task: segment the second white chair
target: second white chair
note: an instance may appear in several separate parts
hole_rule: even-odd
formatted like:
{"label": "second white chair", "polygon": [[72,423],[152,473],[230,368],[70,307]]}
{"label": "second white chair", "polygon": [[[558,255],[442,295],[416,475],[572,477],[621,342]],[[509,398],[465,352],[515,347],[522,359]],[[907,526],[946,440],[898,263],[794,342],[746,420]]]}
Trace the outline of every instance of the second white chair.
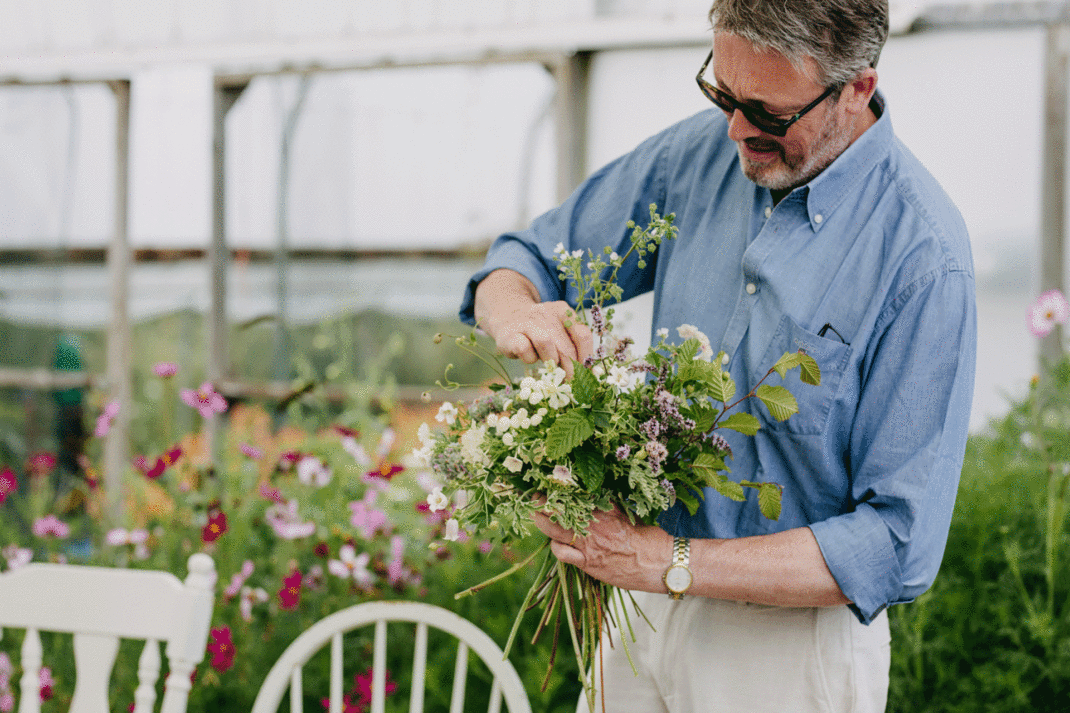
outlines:
{"label": "second white chair", "polygon": [[490,713],[499,713],[503,697],[510,713],[531,713],[530,703],[516,669],[504,657],[502,649],[483,631],[467,620],[443,608],[416,602],[394,601],[361,603],[325,617],[297,637],[283,653],[269,672],[255,700],[252,713],[275,713],[289,687],[291,713],[303,713],[303,686],[302,667],[320,650],[331,643],[329,713],[343,713],[343,634],[363,626],[375,626],[373,662],[371,713],[383,713],[385,708],[387,622],[406,622],[415,626],[412,684],[409,705],[410,713],[422,713],[425,690],[425,678],[428,653],[428,626],[444,631],[458,639],[453,673],[450,712],[459,713],[465,710],[465,693],[470,650],[478,655],[490,670],[493,680],[488,709]]}

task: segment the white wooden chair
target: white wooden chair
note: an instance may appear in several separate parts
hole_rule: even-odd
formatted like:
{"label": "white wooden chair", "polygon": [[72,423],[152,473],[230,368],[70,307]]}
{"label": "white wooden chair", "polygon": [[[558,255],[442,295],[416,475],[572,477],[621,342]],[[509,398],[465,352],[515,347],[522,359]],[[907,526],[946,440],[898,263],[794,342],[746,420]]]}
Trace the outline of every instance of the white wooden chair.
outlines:
{"label": "white wooden chair", "polygon": [[184,583],[170,572],[42,563],[33,563],[0,575],[0,626],[27,629],[22,645],[19,713],[38,713],[40,709],[40,669],[43,664],[39,631],[73,633],[76,676],[70,713],[104,713],[109,710],[108,688],[120,638],[147,640],[139,659],[138,686],[135,692],[135,713],[151,713],[156,701],[156,685],[161,667],[160,642],[165,642],[170,671],[160,713],[185,713],[193,668],[205,655],[214,600],[213,591],[216,575],[212,558],[199,552],[189,558],[189,573]]}
{"label": "white wooden chair", "polygon": [[[409,703],[409,713],[423,713],[429,626],[446,632],[457,639],[450,708],[451,713],[460,713],[465,710],[465,690],[468,673],[469,650],[474,651],[490,670],[493,680],[488,709],[489,713],[499,713],[503,697],[510,713],[532,713],[529,700],[515,668],[504,656],[502,649],[484,632],[469,621],[441,607],[409,601],[386,601],[357,604],[324,618],[298,636],[283,653],[269,672],[254,702],[252,713],[276,713],[288,687],[290,691],[290,713],[303,713],[302,667],[320,650],[330,643],[330,674],[329,713],[341,713],[343,702],[343,634],[363,626],[374,625],[373,675],[371,713],[383,713],[385,704],[387,623],[392,622],[415,624],[412,682]],[[435,685],[452,683],[435,681]]]}

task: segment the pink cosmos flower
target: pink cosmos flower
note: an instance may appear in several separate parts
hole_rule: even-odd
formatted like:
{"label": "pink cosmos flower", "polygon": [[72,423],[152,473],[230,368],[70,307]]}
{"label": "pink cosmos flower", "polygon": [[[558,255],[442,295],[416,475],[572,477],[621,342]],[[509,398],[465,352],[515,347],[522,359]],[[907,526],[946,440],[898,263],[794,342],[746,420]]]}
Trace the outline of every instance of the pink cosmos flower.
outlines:
{"label": "pink cosmos flower", "polygon": [[39,452],[30,456],[27,467],[31,475],[36,476],[46,475],[54,469],[57,461],[55,455],[47,452]]}
{"label": "pink cosmos flower", "polygon": [[217,671],[221,673],[225,672],[232,667],[235,656],[235,650],[229,625],[224,627],[211,629],[211,639],[207,646],[208,653],[212,654],[211,666]]}
{"label": "pink cosmos flower", "polygon": [[295,499],[284,503],[277,503],[267,510],[264,518],[280,538],[290,540],[311,536],[315,532],[316,526],[313,521],[301,522],[297,512],[298,503]]}
{"label": "pink cosmos flower", "polygon": [[241,453],[254,460],[259,460],[263,455],[263,451],[247,443],[242,442],[239,446],[239,449]]}
{"label": "pink cosmos flower", "polygon": [[355,501],[348,504],[352,512],[350,523],[353,527],[360,530],[364,539],[372,539],[377,531],[386,527],[389,523],[388,517],[384,511],[371,507],[378,493],[374,491],[369,491],[363,500]]}
{"label": "pink cosmos flower", "polygon": [[21,548],[14,544],[3,547],[0,553],[5,558],[9,570],[14,570],[29,563],[32,559],[33,554],[33,550],[29,548]]}
{"label": "pink cosmos flower", "polygon": [[261,588],[254,588],[247,586],[243,586],[240,591],[239,608],[239,612],[245,622],[252,622],[252,609],[255,604],[268,602],[269,596],[265,590]]}
{"label": "pink cosmos flower", "polygon": [[267,483],[261,483],[258,488],[258,492],[260,496],[277,504],[285,504],[286,501],[279,490]]}
{"label": "pink cosmos flower", "polygon": [[238,595],[245,583],[254,571],[255,566],[253,560],[246,560],[243,564],[241,570],[233,575],[231,581],[224,591],[224,596],[227,601]]}
{"label": "pink cosmos flower", "polygon": [[44,666],[39,671],[40,699],[42,702],[50,700],[53,696],[53,689],[55,682],[50,667]]}
{"label": "pink cosmos flower", "polygon": [[18,480],[14,472],[10,468],[6,467],[0,473],[0,505],[6,500],[7,496],[16,491],[18,487]]}
{"label": "pink cosmos flower", "polygon": [[1059,290],[1053,289],[1042,293],[1029,312],[1029,328],[1033,336],[1040,338],[1047,336],[1054,328],[1056,324],[1065,324],[1070,317],[1070,304]]}
{"label": "pink cosmos flower", "polygon": [[202,418],[209,419],[216,413],[224,413],[227,409],[227,404],[225,398],[215,390],[210,382],[204,382],[197,391],[190,389],[182,389],[181,394],[182,400],[189,406],[198,410]]}
{"label": "pink cosmos flower", "polygon": [[60,539],[68,538],[70,531],[70,526],[61,521],[54,515],[50,514],[36,520],[32,526],[32,530],[35,535],[39,537],[53,536]]}
{"label": "pink cosmos flower", "polygon": [[120,410],[120,401],[112,399],[107,402],[97,420],[94,432],[94,436],[98,438],[106,437],[112,425]]}
{"label": "pink cosmos flower", "polygon": [[177,373],[179,366],[173,362],[158,362],[153,367],[153,371],[158,377],[165,378],[173,377]]}

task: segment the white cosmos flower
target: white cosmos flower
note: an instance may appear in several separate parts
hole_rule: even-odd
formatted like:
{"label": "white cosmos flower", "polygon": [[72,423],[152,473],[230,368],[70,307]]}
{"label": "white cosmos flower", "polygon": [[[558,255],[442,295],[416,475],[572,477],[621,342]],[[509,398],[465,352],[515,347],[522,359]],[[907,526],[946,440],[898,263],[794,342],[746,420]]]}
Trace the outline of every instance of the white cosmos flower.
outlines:
{"label": "white cosmos flower", "polygon": [[504,467],[511,472],[516,473],[520,472],[523,467],[523,461],[514,456],[507,456],[503,462]]}
{"label": "white cosmos flower", "polygon": [[330,468],[317,457],[313,456],[304,456],[297,464],[296,470],[299,481],[306,485],[315,485],[319,487],[323,487],[330,483],[333,474]]}
{"label": "white cosmos flower", "polygon": [[441,487],[435,487],[427,497],[427,501],[431,512],[437,512],[445,509],[448,505],[448,498],[443,492]]}
{"label": "white cosmos flower", "polygon": [[427,447],[432,445],[433,441],[429,424],[422,422],[417,432],[417,437],[421,445]]}

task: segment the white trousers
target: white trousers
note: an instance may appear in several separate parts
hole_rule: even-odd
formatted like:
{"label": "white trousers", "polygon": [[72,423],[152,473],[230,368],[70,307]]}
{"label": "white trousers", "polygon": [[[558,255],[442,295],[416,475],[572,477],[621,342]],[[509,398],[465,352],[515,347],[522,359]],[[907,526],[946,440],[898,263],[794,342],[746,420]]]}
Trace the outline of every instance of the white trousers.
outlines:
{"label": "white trousers", "polygon": [[[655,630],[627,607],[637,642],[629,642],[629,652],[639,674],[634,676],[617,630],[612,630],[613,648],[603,636],[601,665],[596,655],[596,713],[601,712],[603,687],[606,713],[882,713],[886,707],[890,661],[890,639],[887,615],[884,611],[868,626],[861,624],[846,606],[823,608],[784,608],[691,597],[674,602],[665,594],[635,593],[635,599]],[[589,713],[586,698],[582,695],[577,713]],[[601,686],[600,667],[608,684]]]}

